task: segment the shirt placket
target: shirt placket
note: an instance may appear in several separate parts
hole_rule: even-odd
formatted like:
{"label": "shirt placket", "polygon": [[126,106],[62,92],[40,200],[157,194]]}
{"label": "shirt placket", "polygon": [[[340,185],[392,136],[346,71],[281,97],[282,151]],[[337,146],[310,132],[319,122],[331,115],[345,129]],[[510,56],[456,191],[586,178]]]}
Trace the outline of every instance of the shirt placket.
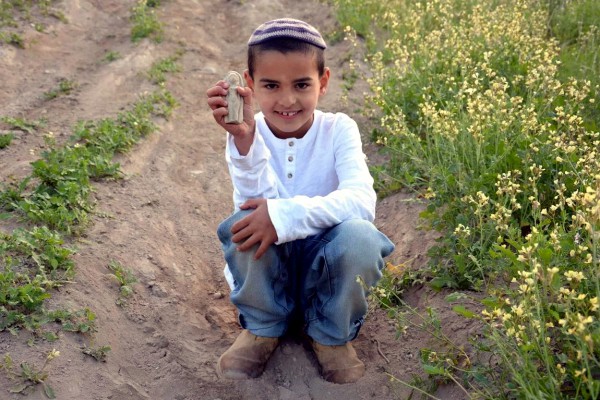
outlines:
{"label": "shirt placket", "polygon": [[296,164],[297,144],[295,140],[290,139],[287,141],[286,152],[286,159],[285,166],[286,186],[292,186],[293,184],[296,172]]}

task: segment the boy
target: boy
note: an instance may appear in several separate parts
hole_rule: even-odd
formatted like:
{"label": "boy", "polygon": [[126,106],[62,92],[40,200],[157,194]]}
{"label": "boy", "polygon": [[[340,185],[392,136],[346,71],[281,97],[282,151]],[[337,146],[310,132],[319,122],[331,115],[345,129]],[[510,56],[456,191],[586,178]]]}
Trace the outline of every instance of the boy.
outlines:
{"label": "boy", "polygon": [[[325,42],[317,30],[306,22],[286,18],[267,22],[257,28],[248,41],[248,69],[243,73],[248,86],[236,88],[244,100],[243,123],[227,124],[223,121],[228,112],[226,97],[228,84],[222,80],[207,91],[208,103],[218,124],[227,131],[226,157],[234,189],[233,198],[237,212],[222,222],[218,229],[227,264],[225,273],[232,290],[230,298],[238,310],[240,324],[244,329],[231,347],[219,358],[217,369],[220,376],[233,379],[245,379],[259,376],[294,316],[300,315],[326,380],[336,383],[354,382],[364,374],[364,367],[350,343],[357,335],[367,308],[365,288],[358,281],[358,276],[368,288],[379,280],[384,263],[383,258],[391,253],[395,246],[373,226],[376,199],[356,123],[346,115],[326,113],[316,110],[318,98],[326,93],[331,71],[324,65]],[[261,111],[254,116],[253,99],[259,104]]]}

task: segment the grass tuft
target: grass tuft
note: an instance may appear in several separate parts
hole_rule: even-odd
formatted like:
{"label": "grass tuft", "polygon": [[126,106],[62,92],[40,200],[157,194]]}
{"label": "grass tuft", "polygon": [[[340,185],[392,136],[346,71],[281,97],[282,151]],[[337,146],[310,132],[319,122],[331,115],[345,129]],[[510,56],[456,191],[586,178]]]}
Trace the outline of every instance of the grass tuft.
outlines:
{"label": "grass tuft", "polygon": [[154,42],[159,43],[163,40],[163,27],[156,15],[154,8],[159,5],[159,1],[154,1],[140,0],[133,8],[131,18],[133,25],[131,32],[131,39],[133,42],[137,42],[145,38],[151,38]]}

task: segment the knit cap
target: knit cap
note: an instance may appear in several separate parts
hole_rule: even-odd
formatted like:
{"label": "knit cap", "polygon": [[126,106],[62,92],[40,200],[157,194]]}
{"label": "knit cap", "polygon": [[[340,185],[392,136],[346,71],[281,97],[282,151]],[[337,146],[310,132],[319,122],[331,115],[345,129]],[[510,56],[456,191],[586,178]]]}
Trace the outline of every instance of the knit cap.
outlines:
{"label": "knit cap", "polygon": [[290,18],[282,18],[265,22],[256,29],[251,36],[248,42],[248,46],[256,45],[272,39],[281,38],[291,38],[306,42],[322,49],[326,49],[326,44],[318,30],[311,25],[303,21]]}

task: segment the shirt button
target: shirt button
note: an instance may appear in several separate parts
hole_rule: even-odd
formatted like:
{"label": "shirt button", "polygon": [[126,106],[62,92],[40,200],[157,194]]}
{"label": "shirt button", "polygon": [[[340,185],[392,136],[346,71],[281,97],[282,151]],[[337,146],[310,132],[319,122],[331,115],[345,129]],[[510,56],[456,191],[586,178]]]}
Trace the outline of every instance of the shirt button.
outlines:
{"label": "shirt button", "polygon": [[288,159],[289,162],[292,162],[294,158],[292,157],[294,156],[289,156]]}
{"label": "shirt button", "polygon": [[290,180],[293,176],[293,174],[292,173],[288,173],[287,176]]}
{"label": "shirt button", "polygon": [[288,143],[290,147],[293,147],[294,146],[294,142],[292,141],[291,141]]}

